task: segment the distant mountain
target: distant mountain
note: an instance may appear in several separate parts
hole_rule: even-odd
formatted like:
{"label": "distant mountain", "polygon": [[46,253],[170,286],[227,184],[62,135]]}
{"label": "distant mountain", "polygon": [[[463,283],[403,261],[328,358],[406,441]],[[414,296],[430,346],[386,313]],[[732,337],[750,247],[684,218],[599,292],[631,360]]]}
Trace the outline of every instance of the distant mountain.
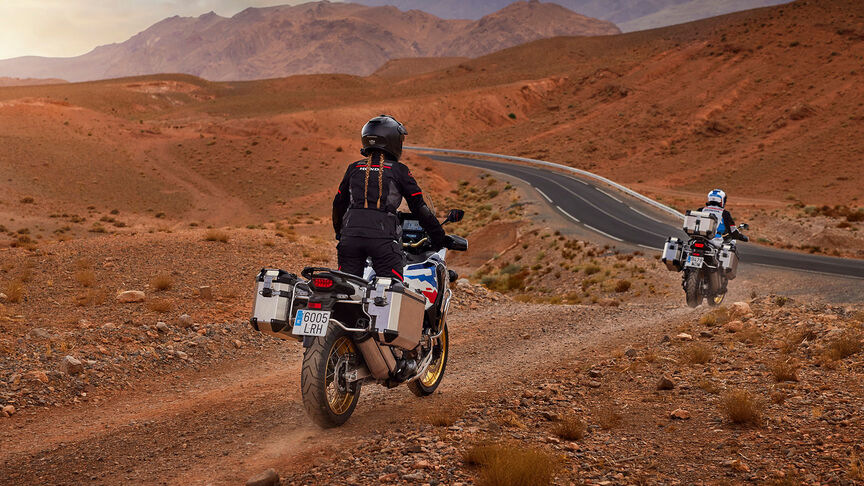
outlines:
{"label": "distant mountain", "polygon": [[102,46],[84,55],[71,58],[24,57],[0,61],[0,76],[23,77],[56,77],[77,81],[159,73],[186,73],[212,80],[244,80],[316,73],[341,73],[368,75],[391,59],[411,57],[475,57],[545,37],[606,35],[621,33],[614,24],[577,14],[556,4],[532,2],[516,2],[477,20],[446,20],[418,10],[402,11],[394,7],[370,7],[358,4],[321,1],[299,5],[247,9],[228,19],[211,13],[196,18],[175,16],[162,21],[122,43]]}
{"label": "distant mountain", "polygon": [[4,77],[0,77],[0,87],[23,86],[52,85],[50,84],[63,84],[68,82],[61,79],[39,79],[29,78],[25,79]]}
{"label": "distant mountain", "polygon": [[656,28],[689,22],[705,18],[722,15],[733,12],[788,3],[790,0],[691,0],[684,3],[669,6],[648,15],[619,23],[621,29],[627,32]]}
{"label": "distant mountain", "polygon": [[[584,15],[613,22],[622,27],[624,31],[635,30],[630,27],[650,28],[684,22],[749,9],[787,2],[791,0],[554,0],[558,4]],[[434,1],[424,0],[356,0],[360,3],[372,6],[392,5],[404,10],[417,9],[427,12],[442,18],[457,19],[477,19],[509,4],[511,0],[438,0]],[[639,22],[640,18],[651,16],[652,18]]]}

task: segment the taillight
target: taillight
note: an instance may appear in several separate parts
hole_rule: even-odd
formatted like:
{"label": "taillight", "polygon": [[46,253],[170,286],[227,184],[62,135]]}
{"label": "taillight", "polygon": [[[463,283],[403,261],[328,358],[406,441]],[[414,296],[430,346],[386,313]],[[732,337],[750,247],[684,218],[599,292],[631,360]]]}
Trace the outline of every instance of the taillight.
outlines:
{"label": "taillight", "polygon": [[702,256],[702,254],[701,253],[697,253],[695,252],[691,254],[694,256]]}
{"label": "taillight", "polygon": [[333,280],[326,278],[312,278],[312,286],[319,289],[326,289],[330,288],[334,286]]}
{"label": "taillight", "polygon": [[703,248],[704,246],[704,244],[699,242],[695,242],[693,246],[697,248]]}
{"label": "taillight", "polygon": [[310,309],[322,309],[322,303],[312,303],[310,302],[307,307]]}

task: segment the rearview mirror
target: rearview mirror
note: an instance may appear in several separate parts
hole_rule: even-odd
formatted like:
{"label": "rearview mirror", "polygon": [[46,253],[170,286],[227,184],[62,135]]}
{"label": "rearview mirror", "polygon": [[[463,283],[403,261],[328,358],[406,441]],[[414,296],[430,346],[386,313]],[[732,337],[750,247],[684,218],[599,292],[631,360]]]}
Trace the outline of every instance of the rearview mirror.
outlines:
{"label": "rearview mirror", "polygon": [[739,225],[739,228],[744,230],[748,230],[749,228],[749,224],[745,223],[743,223]]}
{"label": "rearview mirror", "polygon": [[456,209],[451,209],[449,212],[447,217],[445,221],[450,222],[456,223],[461,221],[464,217],[464,210]]}

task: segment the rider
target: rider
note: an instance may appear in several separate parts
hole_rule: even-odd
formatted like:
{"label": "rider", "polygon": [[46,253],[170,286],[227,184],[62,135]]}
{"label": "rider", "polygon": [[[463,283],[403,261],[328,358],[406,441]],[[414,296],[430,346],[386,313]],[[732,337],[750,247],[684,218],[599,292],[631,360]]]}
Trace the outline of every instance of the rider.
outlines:
{"label": "rider", "polygon": [[399,162],[402,152],[402,145],[407,132],[403,125],[390,115],[383,115],[370,119],[363,128],[361,134],[363,148],[361,152],[365,159],[352,163],[347,169],[333,202],[332,220],[338,243],[337,247],[339,270],[362,277],[367,257],[371,258],[374,272],[378,277],[388,276],[403,280],[403,271],[405,256],[399,241],[401,232],[397,211],[404,196],[410,209],[428,235],[433,248],[437,250],[445,246],[445,233],[441,225],[422,197],[422,192],[407,166]]}
{"label": "rider", "polygon": [[735,223],[729,211],[725,209],[727,200],[727,196],[725,192],[719,189],[714,189],[708,195],[706,206],[701,211],[715,215],[718,219],[719,223],[716,234],[711,242],[718,247],[722,246],[726,237],[731,237],[745,242],[749,241],[748,236],[744,235],[736,228]]}

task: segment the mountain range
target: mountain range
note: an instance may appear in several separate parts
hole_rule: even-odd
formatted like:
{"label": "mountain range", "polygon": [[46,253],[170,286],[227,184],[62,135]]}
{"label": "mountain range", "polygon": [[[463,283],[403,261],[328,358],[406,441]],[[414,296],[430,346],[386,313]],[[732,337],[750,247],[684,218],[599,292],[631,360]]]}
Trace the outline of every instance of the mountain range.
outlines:
{"label": "mountain range", "polygon": [[350,3],[312,2],[296,6],[249,8],[228,19],[212,12],[198,17],[171,17],[159,22],[122,43],[101,46],[82,56],[66,58],[23,57],[0,61],[0,76],[23,78],[62,78],[70,82],[159,73],[180,73],[196,75],[211,80],[244,80],[281,77],[298,74],[333,73],[368,75],[391,59],[411,57],[475,57],[542,38],[561,36],[591,36],[621,33],[613,23],[582,16],[554,3],[535,2],[516,2],[476,20],[447,20],[419,10],[404,11],[392,6],[373,7]]}
{"label": "mountain range", "polygon": [[[790,0],[555,0],[555,2],[569,9],[584,15],[613,22],[626,32],[661,27],[744,10],[785,3]],[[371,6],[392,5],[404,10],[419,9],[443,18],[460,19],[477,19],[507,5],[512,0],[437,0],[433,2],[426,0],[356,0],[360,3]]]}

